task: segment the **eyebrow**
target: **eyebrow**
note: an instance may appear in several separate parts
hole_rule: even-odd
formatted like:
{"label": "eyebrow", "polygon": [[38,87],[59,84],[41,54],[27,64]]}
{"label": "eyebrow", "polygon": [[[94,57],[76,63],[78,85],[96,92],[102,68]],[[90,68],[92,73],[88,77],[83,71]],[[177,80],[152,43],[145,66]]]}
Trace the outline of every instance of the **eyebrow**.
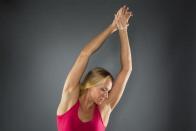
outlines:
{"label": "eyebrow", "polygon": [[109,89],[105,87],[103,88],[108,90],[107,91],[111,91],[111,89],[109,90]]}

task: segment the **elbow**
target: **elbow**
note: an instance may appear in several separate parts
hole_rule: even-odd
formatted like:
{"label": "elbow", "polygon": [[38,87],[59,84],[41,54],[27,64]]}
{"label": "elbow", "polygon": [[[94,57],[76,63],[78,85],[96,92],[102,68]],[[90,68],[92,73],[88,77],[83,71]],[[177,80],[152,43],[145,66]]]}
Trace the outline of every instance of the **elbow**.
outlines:
{"label": "elbow", "polygon": [[131,72],[132,70],[132,64],[131,60],[127,61],[126,63],[122,64],[122,69],[126,71]]}
{"label": "elbow", "polygon": [[81,50],[81,54],[85,56],[91,56],[93,52],[90,48],[85,47]]}
{"label": "elbow", "polygon": [[79,53],[83,56],[90,56],[90,55],[89,51],[85,50],[83,50]]}
{"label": "elbow", "polygon": [[127,71],[130,72],[132,71],[132,63],[130,62],[129,61],[127,65],[126,63],[126,65],[122,67],[122,69]]}
{"label": "elbow", "polygon": [[126,70],[131,73],[132,71],[132,67],[130,67]]}
{"label": "elbow", "polygon": [[122,70],[123,70],[127,72],[132,72],[132,65],[128,65],[123,67],[122,66]]}
{"label": "elbow", "polygon": [[131,56],[127,58],[127,59],[122,62],[122,67],[125,69],[123,70],[132,71],[132,60]]}

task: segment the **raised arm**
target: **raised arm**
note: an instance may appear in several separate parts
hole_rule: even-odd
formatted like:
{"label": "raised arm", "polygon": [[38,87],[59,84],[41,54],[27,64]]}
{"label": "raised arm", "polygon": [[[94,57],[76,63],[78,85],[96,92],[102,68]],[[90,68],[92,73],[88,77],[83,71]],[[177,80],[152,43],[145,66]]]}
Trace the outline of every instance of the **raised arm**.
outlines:
{"label": "raised arm", "polygon": [[108,103],[111,107],[112,111],[113,110],[119,101],[122,96],[123,93],[129,77],[131,73],[132,69],[132,60],[131,51],[129,43],[128,33],[127,30],[128,24],[128,20],[132,14],[132,13],[128,11],[128,8],[122,7],[118,12],[117,14],[116,23],[118,27],[120,40],[120,52],[121,64],[121,68],[113,84],[113,86],[108,99]]}
{"label": "raised arm", "polygon": [[59,105],[57,109],[57,114],[61,114],[65,112],[72,102],[73,105],[73,101],[78,99],[79,93],[79,86],[81,77],[84,72],[88,62],[90,56],[102,45],[105,40],[109,36],[118,29],[117,28],[117,27],[114,20],[113,20],[112,24],[109,25],[105,30],[89,41],[81,51],[75,62],[72,67],[65,81],[62,93],[62,96]]}
{"label": "raised arm", "polygon": [[107,28],[92,39],[89,41],[81,51],[75,62],[72,67],[66,78],[63,90],[66,91],[71,91],[75,88],[79,86],[77,86],[80,82],[80,80],[86,68],[89,58],[95,51],[99,49],[106,39],[107,38],[115,31],[116,31],[116,28],[112,22]]}

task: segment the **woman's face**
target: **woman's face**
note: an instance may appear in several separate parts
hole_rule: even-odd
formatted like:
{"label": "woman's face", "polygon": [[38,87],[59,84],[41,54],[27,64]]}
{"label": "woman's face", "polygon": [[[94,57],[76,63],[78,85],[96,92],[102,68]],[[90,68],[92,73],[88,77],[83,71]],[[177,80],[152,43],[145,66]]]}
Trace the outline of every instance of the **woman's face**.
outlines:
{"label": "woman's face", "polygon": [[108,79],[104,81],[99,83],[99,84],[96,85],[96,87],[91,88],[91,96],[94,102],[99,105],[103,103],[105,99],[106,100],[107,99],[110,91],[111,91],[112,85],[112,81],[109,79]]}

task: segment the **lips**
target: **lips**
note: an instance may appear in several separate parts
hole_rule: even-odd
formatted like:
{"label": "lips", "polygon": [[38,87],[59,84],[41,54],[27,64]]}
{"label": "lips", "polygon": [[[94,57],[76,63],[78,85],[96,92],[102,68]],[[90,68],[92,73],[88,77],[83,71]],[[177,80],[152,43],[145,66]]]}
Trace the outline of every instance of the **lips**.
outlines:
{"label": "lips", "polygon": [[101,101],[105,99],[103,98],[98,99],[101,100]]}
{"label": "lips", "polygon": [[102,104],[103,100],[99,100],[98,103],[101,104]]}
{"label": "lips", "polygon": [[102,98],[98,100],[100,101],[98,102],[103,102],[105,100]]}

